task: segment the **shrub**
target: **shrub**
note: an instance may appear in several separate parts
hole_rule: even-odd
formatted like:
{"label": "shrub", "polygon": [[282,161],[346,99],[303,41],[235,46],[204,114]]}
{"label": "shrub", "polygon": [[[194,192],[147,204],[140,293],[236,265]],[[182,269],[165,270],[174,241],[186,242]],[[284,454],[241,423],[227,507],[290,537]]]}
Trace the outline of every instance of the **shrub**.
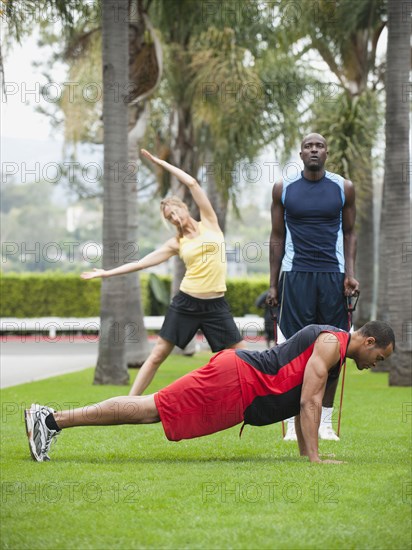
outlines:
{"label": "shrub", "polygon": [[246,278],[233,278],[227,280],[227,289],[226,298],[230,306],[233,316],[237,317],[237,316],[241,317],[248,314],[254,314],[263,315],[263,309],[255,307],[255,302],[258,296],[269,288],[268,282],[266,277],[258,276],[260,277]]}
{"label": "shrub", "polygon": [[[2,301],[1,312],[2,317],[32,318],[53,316],[60,317],[90,317],[99,316],[100,306],[100,295],[101,279],[87,281],[81,280],[78,274],[57,273],[53,272],[40,274],[2,274],[0,281],[0,289]],[[267,277],[262,277],[252,278],[237,278],[228,280],[226,297],[234,316],[242,316],[253,313],[262,315],[263,311],[255,307],[254,303],[257,297],[268,288]],[[158,315],[164,313],[165,307],[160,308],[153,292],[149,286],[149,274],[141,272],[140,277],[141,293],[144,315]],[[166,276],[158,277],[164,284],[170,292],[171,278]]]}

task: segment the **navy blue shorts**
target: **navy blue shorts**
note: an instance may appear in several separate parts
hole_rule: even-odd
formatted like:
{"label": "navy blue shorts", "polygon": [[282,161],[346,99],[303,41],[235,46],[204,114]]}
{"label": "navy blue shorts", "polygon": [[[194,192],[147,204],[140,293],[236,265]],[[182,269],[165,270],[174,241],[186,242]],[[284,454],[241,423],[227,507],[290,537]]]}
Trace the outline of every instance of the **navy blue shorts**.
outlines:
{"label": "navy blue shorts", "polygon": [[224,297],[209,299],[201,299],[193,297],[183,292],[179,291],[172,301],[159,334],[163,338],[184,349],[200,328],[214,353],[229,347],[241,341],[242,337],[235,323],[228,304]]}
{"label": "navy blue shorts", "polygon": [[344,286],[343,288],[344,274],[335,272],[283,272],[279,282],[278,294],[279,298],[278,320],[281,331],[287,339],[309,324],[328,324],[348,331],[348,314],[345,307]]}

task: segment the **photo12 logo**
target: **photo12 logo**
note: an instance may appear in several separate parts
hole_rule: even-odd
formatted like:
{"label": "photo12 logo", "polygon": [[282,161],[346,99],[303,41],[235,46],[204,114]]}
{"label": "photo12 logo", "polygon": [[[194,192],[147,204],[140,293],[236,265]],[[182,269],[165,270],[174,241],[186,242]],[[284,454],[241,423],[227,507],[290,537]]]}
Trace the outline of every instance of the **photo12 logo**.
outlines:
{"label": "photo12 logo", "polygon": [[[66,241],[62,243],[52,242],[41,243],[37,241],[32,243],[10,241],[1,243],[2,263],[7,263],[16,258],[20,263],[36,263],[45,262],[53,264],[63,261],[71,263],[79,262],[85,262],[93,264],[101,262],[103,255],[103,247],[100,243],[92,242],[81,243],[76,241]],[[108,248],[110,260],[116,262],[122,261],[122,263],[135,262],[139,260],[138,254],[139,248],[135,242],[120,243],[114,242]]]}
{"label": "photo12 logo", "polygon": [[333,483],[324,483],[326,484],[315,483],[310,486],[304,487],[295,482],[287,482],[283,483],[268,481],[261,483],[252,482],[246,483],[206,482],[202,484],[202,503],[217,502],[222,504],[267,502],[274,503],[277,501],[282,501],[288,503],[296,503],[303,500],[304,498],[312,500],[316,503],[335,504],[339,502],[338,497],[340,490],[339,484]]}
{"label": "photo12 logo", "polygon": [[130,503],[135,503],[139,501],[139,496],[140,490],[136,483],[127,483],[121,484],[116,482],[108,486],[99,483],[93,482],[82,483],[77,481],[67,481],[59,482],[51,481],[44,483],[35,482],[31,483],[16,481],[7,481],[1,483],[1,497],[2,505],[13,502],[24,503],[34,503],[38,504],[43,503],[47,504],[84,502],[91,503],[96,503],[102,501]]}

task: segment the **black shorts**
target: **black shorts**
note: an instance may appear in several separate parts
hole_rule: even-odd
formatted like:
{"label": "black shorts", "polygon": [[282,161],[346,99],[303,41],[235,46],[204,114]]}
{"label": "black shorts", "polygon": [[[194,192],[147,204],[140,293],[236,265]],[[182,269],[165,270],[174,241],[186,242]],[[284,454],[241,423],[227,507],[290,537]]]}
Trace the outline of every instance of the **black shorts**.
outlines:
{"label": "black shorts", "polygon": [[309,324],[328,324],[348,331],[348,314],[345,308],[344,286],[344,274],[337,272],[283,272],[279,282],[279,307],[278,316],[280,329],[285,337],[287,339]]}
{"label": "black shorts", "polygon": [[209,299],[203,299],[195,298],[183,292],[179,291],[172,301],[159,334],[163,338],[184,349],[200,328],[206,338],[213,352],[220,351],[240,342],[242,338],[231,313],[227,302],[224,297]]}

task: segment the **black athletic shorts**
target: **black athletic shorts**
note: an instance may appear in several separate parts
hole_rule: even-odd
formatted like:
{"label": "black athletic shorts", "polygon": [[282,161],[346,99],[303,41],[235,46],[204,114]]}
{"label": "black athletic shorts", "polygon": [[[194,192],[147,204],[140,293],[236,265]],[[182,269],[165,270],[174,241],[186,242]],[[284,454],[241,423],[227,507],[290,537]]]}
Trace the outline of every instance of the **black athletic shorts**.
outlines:
{"label": "black athletic shorts", "polygon": [[279,282],[278,294],[279,298],[279,306],[278,317],[280,329],[285,337],[287,339],[309,324],[328,324],[348,331],[348,314],[345,308],[344,286],[344,274],[337,272],[283,272]]}
{"label": "black athletic shorts", "polygon": [[170,305],[160,332],[159,336],[183,349],[191,340],[200,328],[207,340],[213,352],[221,351],[242,340],[239,330],[235,323],[228,304],[224,297],[209,299],[201,299],[193,297],[179,290]]}

